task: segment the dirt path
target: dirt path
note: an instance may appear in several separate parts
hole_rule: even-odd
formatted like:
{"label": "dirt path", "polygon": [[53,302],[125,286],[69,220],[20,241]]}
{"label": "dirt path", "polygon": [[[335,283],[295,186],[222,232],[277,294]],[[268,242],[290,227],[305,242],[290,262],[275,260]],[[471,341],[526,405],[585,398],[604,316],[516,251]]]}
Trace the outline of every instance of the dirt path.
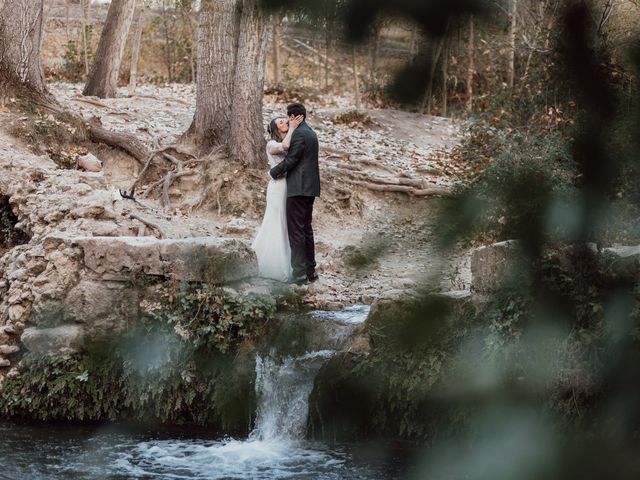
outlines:
{"label": "dirt path", "polygon": [[[334,309],[356,302],[370,303],[373,299],[391,290],[414,288],[429,275],[443,269],[433,251],[431,235],[440,199],[428,192],[446,190],[457,182],[456,167],[447,160],[447,150],[459,141],[458,127],[449,120],[393,110],[365,110],[370,122],[345,124],[335,120],[344,110],[323,108],[319,105],[309,104],[309,123],[317,132],[321,141],[321,165],[324,193],[317,203],[314,223],[316,235],[320,281],[307,288],[307,301],[315,306]],[[97,148],[94,153],[105,162],[104,174],[90,175],[57,169],[50,161],[44,162],[26,151],[26,147],[15,141],[0,151],[0,167],[7,171],[8,156],[18,154],[24,165],[12,170],[17,179],[19,168],[32,168],[37,161],[44,170],[45,182],[60,191],[60,185],[88,178],[91,188],[102,193],[101,201],[108,202],[115,213],[111,219],[94,218],[81,222],[83,231],[114,235],[135,234],[141,225],[130,218],[132,212],[142,214],[160,224],[168,237],[209,236],[234,236],[248,240],[252,238],[261,220],[265,183],[252,186],[256,202],[241,212],[220,212],[212,205],[192,212],[172,211],[170,221],[118,197],[116,189],[128,186],[138,167],[122,153],[108,148]],[[164,145],[174,142],[188,126],[193,115],[194,93],[192,86],[142,87],[136,96],[102,100],[80,97],[81,85],[53,84],[50,89],[68,109],[86,118],[99,117],[106,128],[133,133],[150,146],[155,142]],[[186,179],[175,187],[174,197],[183,200],[195,195],[203,184]],[[284,111],[285,105],[266,98],[264,112],[265,122]],[[58,228],[75,228],[72,221],[62,220],[60,224],[43,222],[42,232]],[[0,126],[21,120],[6,114],[0,114]],[[48,203],[56,207],[65,201],[64,194],[48,199]],[[380,191],[379,187],[407,189],[410,193]],[[159,209],[159,203],[150,198],[149,203]],[[77,195],[72,188],[69,195]]]}

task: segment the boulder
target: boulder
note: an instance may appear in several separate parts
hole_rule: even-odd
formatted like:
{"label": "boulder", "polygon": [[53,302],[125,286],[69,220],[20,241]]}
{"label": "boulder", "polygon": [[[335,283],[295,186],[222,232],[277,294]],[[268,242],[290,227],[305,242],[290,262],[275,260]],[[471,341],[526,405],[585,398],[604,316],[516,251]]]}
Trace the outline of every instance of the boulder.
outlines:
{"label": "boulder", "polygon": [[103,163],[96,157],[93,154],[89,153],[85,155],[78,158],[78,168],[85,171],[90,172],[98,172],[102,171],[103,167]]}
{"label": "boulder", "polygon": [[70,290],[65,299],[63,307],[65,324],[74,322],[83,325],[85,338],[98,338],[108,334],[115,334],[123,331],[139,317],[139,291],[121,282],[83,280]]}
{"label": "boulder", "polygon": [[68,354],[78,350],[84,345],[84,333],[82,327],[78,325],[64,325],[58,327],[41,329],[33,327],[25,329],[21,337],[22,344],[31,352],[45,355]]}
{"label": "boulder", "polygon": [[602,249],[601,260],[604,271],[616,277],[632,281],[636,281],[640,275],[640,245],[634,246],[617,246]]}

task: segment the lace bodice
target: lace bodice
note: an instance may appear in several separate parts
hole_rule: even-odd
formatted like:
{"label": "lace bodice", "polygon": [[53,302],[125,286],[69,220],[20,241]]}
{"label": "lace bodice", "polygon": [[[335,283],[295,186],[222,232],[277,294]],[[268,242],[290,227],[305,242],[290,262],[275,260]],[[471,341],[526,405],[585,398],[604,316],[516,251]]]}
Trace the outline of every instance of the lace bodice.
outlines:
{"label": "lace bodice", "polygon": [[270,140],[267,144],[266,151],[268,159],[269,165],[271,168],[275,166],[279,163],[284,159],[286,153],[283,148],[281,143],[274,140]]}

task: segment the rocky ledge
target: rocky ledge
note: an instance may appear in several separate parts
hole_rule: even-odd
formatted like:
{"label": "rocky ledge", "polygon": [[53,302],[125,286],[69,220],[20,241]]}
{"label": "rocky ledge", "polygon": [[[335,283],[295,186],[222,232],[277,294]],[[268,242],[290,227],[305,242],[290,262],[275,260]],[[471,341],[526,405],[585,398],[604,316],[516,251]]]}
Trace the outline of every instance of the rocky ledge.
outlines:
{"label": "rocky ledge", "polygon": [[210,238],[158,239],[151,237],[105,237],[71,236],[60,233],[47,235],[38,245],[20,245],[2,259],[0,285],[0,368],[11,367],[11,356],[20,352],[23,347],[30,351],[47,354],[72,352],[81,346],[84,341],[108,333],[117,333],[131,326],[140,316],[142,304],[158,301],[158,285],[170,281],[177,285],[183,281],[223,285],[257,275],[257,265],[255,255],[245,241],[231,238]]}

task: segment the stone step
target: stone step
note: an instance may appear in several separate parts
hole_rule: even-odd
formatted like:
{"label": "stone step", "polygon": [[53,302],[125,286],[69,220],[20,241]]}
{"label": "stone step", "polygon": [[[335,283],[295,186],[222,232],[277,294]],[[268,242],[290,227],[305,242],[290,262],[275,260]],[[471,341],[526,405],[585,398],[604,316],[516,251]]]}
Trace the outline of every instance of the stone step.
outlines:
{"label": "stone step", "polygon": [[62,244],[82,248],[84,266],[105,280],[125,281],[133,275],[145,275],[170,277],[180,280],[207,282],[221,284],[257,275],[257,263],[255,255],[246,241],[240,239],[230,238],[199,237],[179,239],[157,239],[150,237],[69,237],[62,234],[49,235],[44,241],[45,250],[58,248]]}

